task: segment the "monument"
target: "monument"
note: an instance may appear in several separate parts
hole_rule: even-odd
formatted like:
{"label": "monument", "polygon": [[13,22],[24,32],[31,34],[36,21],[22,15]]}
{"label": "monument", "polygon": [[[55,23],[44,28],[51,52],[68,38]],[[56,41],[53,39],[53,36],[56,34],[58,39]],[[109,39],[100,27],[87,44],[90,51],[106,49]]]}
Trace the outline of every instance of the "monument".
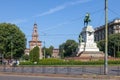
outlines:
{"label": "monument", "polygon": [[92,26],[89,25],[90,20],[91,22],[90,18],[90,14],[88,13],[87,13],[84,20],[84,26],[79,36],[79,43],[76,56],[86,58],[92,58],[92,57],[96,58],[100,57],[98,58],[103,57],[104,57],[104,56],[103,52],[100,52],[98,46],[97,48],[97,44],[94,42],[94,28],[93,30]]}

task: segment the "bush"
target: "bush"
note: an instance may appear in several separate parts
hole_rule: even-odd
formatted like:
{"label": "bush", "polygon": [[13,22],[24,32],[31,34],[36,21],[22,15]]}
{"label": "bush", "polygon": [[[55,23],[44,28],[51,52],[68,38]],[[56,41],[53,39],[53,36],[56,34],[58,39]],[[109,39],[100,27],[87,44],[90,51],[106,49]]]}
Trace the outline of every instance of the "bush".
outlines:
{"label": "bush", "polygon": [[20,65],[33,65],[33,63],[29,61],[24,61],[26,62],[20,62]]}
{"label": "bush", "polygon": [[33,48],[30,52],[30,61],[34,63],[35,62],[37,62],[38,64],[39,60],[39,47],[37,46]]}
{"label": "bush", "polygon": [[120,57],[120,51],[117,51],[116,56],[116,57]]}
{"label": "bush", "polygon": [[66,63],[62,60],[60,59],[59,59],[43,59],[39,61],[39,64],[42,65],[61,65]]}
{"label": "bush", "polygon": [[23,60],[29,60],[29,55],[25,54],[20,58]]}
{"label": "bush", "polygon": [[[41,59],[37,65],[64,65],[62,66],[67,65],[104,65],[104,61],[103,60],[95,61],[86,61],[88,62],[80,61],[69,60],[55,59],[42,59],[42,61]],[[114,60],[116,61],[111,60],[107,62],[109,63],[107,64],[116,64],[114,65],[120,64],[120,60]],[[22,62],[21,65],[30,65],[34,64],[34,63],[27,61],[29,62]]]}
{"label": "bush", "polygon": [[120,60],[111,60],[107,62],[109,63],[107,64],[116,64],[114,65],[120,64]]}

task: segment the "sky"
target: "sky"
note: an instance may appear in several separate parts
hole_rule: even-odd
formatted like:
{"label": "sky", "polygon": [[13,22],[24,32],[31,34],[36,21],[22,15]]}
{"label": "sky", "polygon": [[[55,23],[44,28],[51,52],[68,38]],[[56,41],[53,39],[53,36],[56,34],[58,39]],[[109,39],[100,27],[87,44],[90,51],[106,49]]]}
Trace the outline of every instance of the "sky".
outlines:
{"label": "sky", "polygon": [[[27,44],[26,46],[28,49],[29,45],[28,41],[32,40],[32,36],[33,28],[34,23],[37,23],[38,26],[39,40],[46,43],[42,43],[42,46],[44,46],[48,47],[52,45],[55,48],[59,48],[59,45],[63,43],[67,40],[69,39],[74,40],[77,42],[78,42],[78,36],[84,26],[83,22],[85,15],[87,12],[90,13],[91,23],[89,24],[95,28],[105,24],[104,18],[105,20],[104,15],[105,14],[104,9],[105,0],[0,0],[0,23],[4,23],[3,22],[15,24],[19,27],[21,31],[25,34],[27,39]],[[120,18],[120,8],[119,6],[120,0],[108,0],[108,20],[111,21],[116,18]]]}

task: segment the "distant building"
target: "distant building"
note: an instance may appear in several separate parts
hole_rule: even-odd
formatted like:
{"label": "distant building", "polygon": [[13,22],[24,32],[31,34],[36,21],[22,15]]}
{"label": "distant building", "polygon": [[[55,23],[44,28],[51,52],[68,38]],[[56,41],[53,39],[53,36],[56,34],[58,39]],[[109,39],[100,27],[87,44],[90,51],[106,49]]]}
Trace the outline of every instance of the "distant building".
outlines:
{"label": "distant building", "polygon": [[[108,35],[113,34],[120,33],[120,19],[116,19],[108,23]],[[95,41],[99,41],[105,39],[105,25],[95,28],[95,34],[94,32],[95,36]]]}
{"label": "distant building", "polygon": [[60,57],[59,54],[59,49],[53,49],[52,57],[55,58],[59,58]]}
{"label": "distant building", "polygon": [[43,42],[39,41],[38,36],[39,38],[37,30],[37,24],[35,22],[32,35],[32,39],[33,40],[29,41],[29,48],[25,49],[25,54],[29,55],[30,51],[31,50],[35,47],[38,46],[39,48],[39,56],[40,54],[39,58],[42,59],[43,58],[42,49],[42,43]]}

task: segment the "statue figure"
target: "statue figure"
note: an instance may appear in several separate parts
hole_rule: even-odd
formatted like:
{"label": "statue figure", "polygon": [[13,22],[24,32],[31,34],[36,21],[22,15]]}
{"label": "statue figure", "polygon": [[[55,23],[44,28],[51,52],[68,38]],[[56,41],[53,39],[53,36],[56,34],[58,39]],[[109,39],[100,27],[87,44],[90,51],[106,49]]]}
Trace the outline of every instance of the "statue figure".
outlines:
{"label": "statue figure", "polygon": [[83,42],[83,39],[81,33],[79,36],[79,43]]}
{"label": "statue figure", "polygon": [[88,23],[91,22],[90,15],[89,13],[86,13],[86,15],[84,19],[84,26],[88,26]]}

